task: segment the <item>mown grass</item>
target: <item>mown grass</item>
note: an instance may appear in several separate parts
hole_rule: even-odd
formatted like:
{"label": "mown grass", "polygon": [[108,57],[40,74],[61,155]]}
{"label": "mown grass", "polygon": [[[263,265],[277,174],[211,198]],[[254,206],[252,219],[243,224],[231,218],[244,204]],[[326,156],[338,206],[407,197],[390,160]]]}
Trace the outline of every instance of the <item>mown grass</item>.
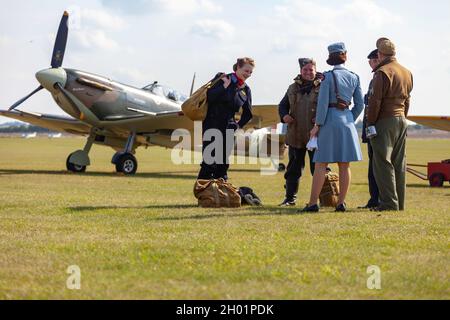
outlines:
{"label": "mown grass", "polygon": [[[284,195],[282,174],[261,176],[257,165],[233,165],[230,174],[233,184],[251,186],[266,204],[261,208],[219,209],[199,209],[191,192],[197,172],[198,165],[173,166],[170,161],[170,150],[155,148],[138,150],[139,168],[136,177],[117,176],[111,163],[112,149],[94,145],[91,155],[92,165],[86,174],[78,175],[64,172],[67,154],[83,146],[84,140],[68,138],[51,140],[43,138],[29,140],[2,138],[0,142],[0,299],[324,299],[450,299],[449,280],[449,257],[450,187],[448,183],[442,188],[429,188],[427,182],[408,175],[407,210],[401,213],[390,212],[380,214],[354,209],[367,201],[366,161],[352,165],[353,181],[347,203],[351,209],[346,213],[334,213],[332,209],[327,209],[318,214],[298,214],[295,208],[282,209],[277,207]],[[450,158],[450,140],[409,140],[408,145],[408,161],[415,164]],[[69,290],[66,286],[68,265],[78,265],[81,269],[81,290]],[[369,265],[378,265],[381,270],[381,290],[369,290],[366,285]],[[301,184],[298,207],[303,206],[309,196],[311,177],[305,176]]]}

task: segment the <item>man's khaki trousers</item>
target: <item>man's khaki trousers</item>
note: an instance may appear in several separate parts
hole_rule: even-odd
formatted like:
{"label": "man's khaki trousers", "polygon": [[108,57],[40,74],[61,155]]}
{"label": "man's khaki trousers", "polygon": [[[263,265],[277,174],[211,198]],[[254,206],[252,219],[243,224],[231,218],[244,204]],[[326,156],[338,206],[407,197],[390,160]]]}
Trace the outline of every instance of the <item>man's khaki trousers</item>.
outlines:
{"label": "man's khaki trousers", "polygon": [[379,189],[380,203],[380,208],[390,210],[404,210],[406,182],[405,178],[406,168],[406,145],[407,123],[405,117],[392,117],[378,120],[375,126],[377,132],[377,136],[371,139],[371,143],[373,150],[373,169],[375,178]]}

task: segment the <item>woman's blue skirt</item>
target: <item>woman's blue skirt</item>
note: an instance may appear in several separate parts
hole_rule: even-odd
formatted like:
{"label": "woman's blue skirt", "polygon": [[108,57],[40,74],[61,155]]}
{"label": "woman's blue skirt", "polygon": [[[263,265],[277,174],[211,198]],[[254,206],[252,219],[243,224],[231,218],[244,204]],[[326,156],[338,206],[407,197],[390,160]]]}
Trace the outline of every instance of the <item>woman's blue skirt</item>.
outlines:
{"label": "woman's blue skirt", "polygon": [[351,162],[363,160],[357,131],[354,122],[353,115],[350,110],[347,109],[342,111],[336,108],[329,108],[328,111],[325,123],[320,129],[318,136],[318,148],[315,153],[313,161],[321,163]]}

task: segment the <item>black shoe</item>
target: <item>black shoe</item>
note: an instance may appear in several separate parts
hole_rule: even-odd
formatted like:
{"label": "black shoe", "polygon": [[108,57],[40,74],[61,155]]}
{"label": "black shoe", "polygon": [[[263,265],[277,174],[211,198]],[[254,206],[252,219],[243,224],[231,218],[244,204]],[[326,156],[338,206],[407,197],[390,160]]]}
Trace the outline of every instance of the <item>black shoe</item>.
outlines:
{"label": "black shoe", "polygon": [[379,206],[377,205],[372,205],[368,204],[364,206],[360,206],[356,208],[358,209],[373,209]]}
{"label": "black shoe", "polygon": [[384,207],[376,206],[378,207],[371,208],[370,210],[375,212],[390,211],[399,211],[395,209],[382,208]]}
{"label": "black shoe", "polygon": [[285,187],[286,190],[285,199],[280,205],[281,206],[295,206],[296,202],[299,185],[298,181],[291,182],[293,181],[288,181],[290,182],[286,182]]}
{"label": "black shoe", "polygon": [[296,200],[294,199],[287,199],[287,198],[280,204],[279,205],[280,207],[295,206],[296,204]]}
{"label": "black shoe", "polygon": [[319,212],[320,208],[317,204],[315,204],[311,206],[306,205],[302,210],[298,211],[300,212]]}
{"label": "black shoe", "polygon": [[364,206],[360,206],[356,208],[360,209],[370,209],[375,208],[379,206],[378,204],[373,204],[369,202],[370,203],[368,203]]}
{"label": "black shoe", "polygon": [[379,207],[380,204],[378,203],[373,202],[369,202],[367,205],[368,208],[370,209],[374,208]]}
{"label": "black shoe", "polygon": [[346,204],[344,203],[342,204],[340,204],[336,207],[335,212],[345,212],[346,210]]}

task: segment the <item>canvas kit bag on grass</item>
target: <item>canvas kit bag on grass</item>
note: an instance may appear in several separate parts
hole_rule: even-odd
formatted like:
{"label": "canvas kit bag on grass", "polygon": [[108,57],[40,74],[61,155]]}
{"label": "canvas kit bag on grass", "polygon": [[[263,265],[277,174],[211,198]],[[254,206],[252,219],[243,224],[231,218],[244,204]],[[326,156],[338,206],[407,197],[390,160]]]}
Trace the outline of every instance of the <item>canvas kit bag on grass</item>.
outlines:
{"label": "canvas kit bag on grass", "polygon": [[185,116],[186,116],[193,121],[202,121],[206,118],[208,108],[207,95],[207,91],[217,83],[222,78],[225,73],[220,73],[218,77],[214,80],[209,81],[209,82],[201,87],[196,91],[182,104],[181,108]]}
{"label": "canvas kit bag on grass", "polygon": [[338,203],[339,191],[339,174],[332,172],[327,172],[325,177],[325,181],[323,186],[319,197],[320,199],[320,205],[324,207],[336,207]]}
{"label": "canvas kit bag on grass", "polygon": [[227,182],[223,179],[205,180],[200,179],[195,182],[194,189],[194,195],[198,200],[198,206],[208,208],[233,207],[241,207],[241,198],[239,194],[239,189]]}

